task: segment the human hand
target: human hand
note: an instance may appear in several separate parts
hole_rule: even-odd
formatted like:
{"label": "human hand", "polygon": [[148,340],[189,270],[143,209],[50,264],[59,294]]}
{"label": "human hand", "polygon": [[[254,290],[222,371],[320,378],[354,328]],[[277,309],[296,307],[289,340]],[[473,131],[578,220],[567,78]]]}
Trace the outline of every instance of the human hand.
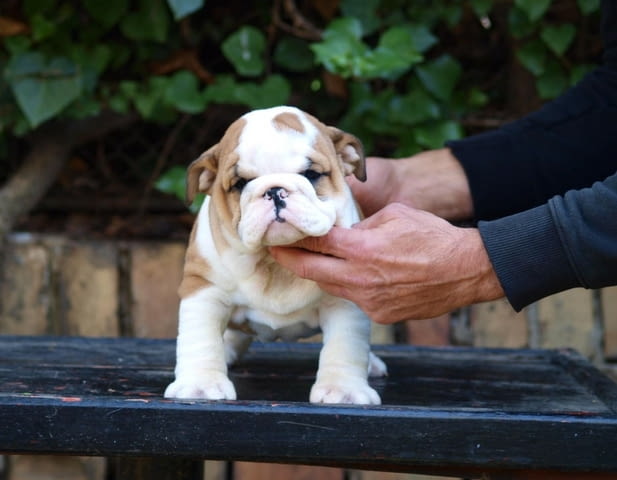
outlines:
{"label": "human hand", "polygon": [[270,251],[275,260],[301,277],[313,280],[328,293],[353,301],[376,322],[385,324],[411,319],[419,319],[435,317],[468,304],[500,298],[504,294],[488,257],[477,229],[459,228],[432,214],[399,204],[392,204],[349,229],[334,226],[326,236],[306,238],[289,247],[272,247]]}
{"label": "human hand", "polygon": [[372,215],[389,204],[398,202],[408,206],[428,211],[450,220],[462,220],[471,218],[473,211],[471,195],[466,175],[461,165],[448,148],[426,151],[407,158],[393,159],[370,157],[366,159],[367,181],[361,182],[351,176],[347,178],[356,199],[365,215]]}

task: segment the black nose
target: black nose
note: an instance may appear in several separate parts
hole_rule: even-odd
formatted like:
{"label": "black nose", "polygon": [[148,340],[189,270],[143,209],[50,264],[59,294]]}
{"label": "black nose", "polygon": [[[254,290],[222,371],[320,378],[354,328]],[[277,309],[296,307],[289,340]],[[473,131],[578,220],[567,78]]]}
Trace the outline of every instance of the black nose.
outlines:
{"label": "black nose", "polygon": [[268,200],[272,200],[278,210],[286,207],[286,201],[283,199],[287,197],[287,193],[285,189],[281,187],[272,187],[265,192],[264,197]]}
{"label": "black nose", "polygon": [[285,222],[285,219],[280,216],[280,211],[286,207],[286,203],[284,199],[288,196],[287,192],[284,188],[280,187],[272,187],[265,192],[264,197],[265,199],[273,201],[276,215],[276,220],[279,222]]}

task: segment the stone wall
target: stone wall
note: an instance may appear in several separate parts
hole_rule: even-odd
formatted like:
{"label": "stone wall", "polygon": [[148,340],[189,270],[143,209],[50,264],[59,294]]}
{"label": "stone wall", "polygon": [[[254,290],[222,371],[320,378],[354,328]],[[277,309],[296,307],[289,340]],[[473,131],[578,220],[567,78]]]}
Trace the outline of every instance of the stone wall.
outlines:
{"label": "stone wall", "polygon": [[[181,275],[185,245],[180,243],[79,241],[63,237],[16,234],[10,240],[3,268],[0,272],[0,334],[38,335],[43,334],[101,336],[131,336],[157,338],[175,338],[178,302],[176,291]],[[617,368],[617,286],[600,291],[572,290],[545,299],[516,314],[505,300],[476,305],[450,315],[398,325],[395,329],[375,326],[373,341],[383,343],[398,338],[402,341],[420,345],[446,345],[451,344],[514,348],[551,348],[574,347],[611,375]],[[362,472],[345,472],[339,469],[244,463],[206,462],[206,478],[214,480],[254,480],[262,478],[276,478],[380,480],[421,480],[424,476]],[[106,460],[101,458],[0,456],[0,477],[12,480],[48,479],[104,480],[106,476]]]}

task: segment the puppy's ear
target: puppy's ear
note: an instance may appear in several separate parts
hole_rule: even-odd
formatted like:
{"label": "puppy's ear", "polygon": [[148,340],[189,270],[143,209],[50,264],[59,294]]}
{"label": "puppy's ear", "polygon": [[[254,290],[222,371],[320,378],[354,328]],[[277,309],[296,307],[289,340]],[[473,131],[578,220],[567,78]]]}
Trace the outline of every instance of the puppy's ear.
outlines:
{"label": "puppy's ear", "polygon": [[333,143],[337,154],[341,160],[343,165],[345,175],[353,174],[359,180],[363,182],[367,179],[366,174],[365,157],[363,145],[359,139],[353,135],[334,127],[328,127],[328,132]]}
{"label": "puppy's ear", "polygon": [[217,156],[218,150],[218,143],[203,153],[195,160],[190,164],[187,170],[186,185],[186,202],[188,206],[193,202],[194,198],[197,193],[208,193],[214,181],[218,168],[218,160]]}

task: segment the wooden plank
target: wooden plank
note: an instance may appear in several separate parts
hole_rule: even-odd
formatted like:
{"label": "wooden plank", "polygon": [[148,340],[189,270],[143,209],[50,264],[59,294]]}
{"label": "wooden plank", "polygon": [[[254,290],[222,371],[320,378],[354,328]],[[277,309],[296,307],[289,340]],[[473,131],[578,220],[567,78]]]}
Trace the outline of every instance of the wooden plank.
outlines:
{"label": "wooden plank", "polygon": [[372,382],[382,395],[384,406],[319,406],[306,403],[319,352],[318,345],[257,344],[231,373],[241,399],[233,402],[173,401],[163,399],[160,394],[173,375],[174,342],[165,340],[40,338],[0,337],[0,451],[10,453],[55,453],[89,455],[123,455],[236,460],[319,465],[381,470],[452,474],[534,470],[600,471],[617,473],[617,386],[577,355],[561,351],[452,348],[375,347],[391,368],[389,377]]}
{"label": "wooden plank", "polygon": [[119,280],[117,250],[113,244],[97,242],[83,244],[67,241],[59,246],[56,251],[57,287],[57,302],[55,314],[56,331],[63,334],[93,336],[115,336],[119,335],[118,312],[118,286]]}
{"label": "wooden plank", "polygon": [[3,266],[0,270],[0,332],[5,334],[24,335],[30,335],[51,333],[48,322],[51,305],[51,284],[50,257],[46,248],[37,244],[29,243],[30,238],[13,235],[6,244],[3,261]]}
{"label": "wooden plank", "polygon": [[594,329],[592,292],[584,289],[573,289],[544,298],[537,302],[541,339],[540,346],[544,348],[574,348],[589,358],[597,353],[600,336]]}
{"label": "wooden plank", "polygon": [[611,360],[617,360],[617,286],[602,289],[601,295],[602,301],[601,300],[605,334],[604,336],[605,342],[604,348],[606,357]]}
{"label": "wooden plank", "polygon": [[473,331],[473,345],[480,347],[493,347],[522,348],[528,346],[528,333],[526,311],[516,313],[510,305],[507,300],[496,300],[498,301],[486,302],[470,306],[470,318]]}
{"label": "wooden plank", "polygon": [[131,313],[133,333],[137,337],[160,338],[176,338],[177,332],[179,298],[177,292],[182,276],[185,248],[182,244],[157,243],[136,243],[131,245],[130,286],[132,296]]}

